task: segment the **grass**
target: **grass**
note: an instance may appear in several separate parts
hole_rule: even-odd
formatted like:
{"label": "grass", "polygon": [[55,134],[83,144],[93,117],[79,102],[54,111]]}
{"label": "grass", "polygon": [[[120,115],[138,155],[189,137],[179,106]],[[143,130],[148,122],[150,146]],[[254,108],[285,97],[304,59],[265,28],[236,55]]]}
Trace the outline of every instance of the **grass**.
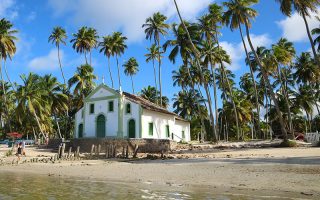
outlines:
{"label": "grass", "polygon": [[292,140],[284,140],[284,141],[280,143],[279,147],[297,147],[297,145],[296,141]]}

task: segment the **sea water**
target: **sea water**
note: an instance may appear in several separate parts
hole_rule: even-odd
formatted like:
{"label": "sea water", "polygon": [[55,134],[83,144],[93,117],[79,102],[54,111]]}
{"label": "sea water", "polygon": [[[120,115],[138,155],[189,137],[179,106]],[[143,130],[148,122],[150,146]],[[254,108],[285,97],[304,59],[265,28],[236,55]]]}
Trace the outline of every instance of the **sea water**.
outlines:
{"label": "sea water", "polygon": [[[241,199],[245,200],[250,199],[270,199],[270,197],[263,197],[246,195],[226,194],[220,194],[215,191],[214,188],[194,187],[189,187],[187,191],[182,186],[176,185],[156,186],[151,183],[122,183],[110,181],[94,181],[90,179],[85,180],[73,178],[58,177],[49,175],[47,176],[16,173],[5,173],[0,171],[0,200],[22,199],[29,200],[47,200],[65,199],[67,200],[78,199],[76,200],[85,199],[95,200],[104,199],[113,199],[117,200],[134,199],[161,199],[165,200],[176,199],[203,199],[232,200]],[[287,198],[279,198],[283,200]]]}

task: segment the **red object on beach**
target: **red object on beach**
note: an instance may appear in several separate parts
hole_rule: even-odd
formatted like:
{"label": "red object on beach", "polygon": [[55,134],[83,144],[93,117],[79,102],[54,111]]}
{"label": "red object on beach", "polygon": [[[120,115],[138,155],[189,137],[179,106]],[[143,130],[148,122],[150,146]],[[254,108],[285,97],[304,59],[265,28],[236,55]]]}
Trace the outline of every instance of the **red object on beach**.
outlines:
{"label": "red object on beach", "polygon": [[9,137],[18,138],[22,138],[22,134],[15,132],[11,132],[13,133],[7,133],[8,138]]}

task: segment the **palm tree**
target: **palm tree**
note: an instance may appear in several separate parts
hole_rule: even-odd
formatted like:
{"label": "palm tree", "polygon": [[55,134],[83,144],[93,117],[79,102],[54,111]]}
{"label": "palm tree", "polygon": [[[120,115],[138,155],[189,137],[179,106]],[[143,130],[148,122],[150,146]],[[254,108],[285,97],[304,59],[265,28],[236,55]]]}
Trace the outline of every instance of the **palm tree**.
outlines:
{"label": "palm tree", "polygon": [[284,87],[288,84],[284,83],[286,82],[286,77],[281,75],[282,69],[281,65],[282,66],[287,66],[292,64],[292,61],[295,56],[295,50],[293,44],[286,39],[285,38],[281,38],[278,42],[277,44],[272,45],[273,53],[275,55],[277,62],[277,74],[280,81],[283,95],[286,102],[287,109],[288,111],[289,129],[292,134],[294,134],[293,129],[291,113],[289,101],[289,97],[287,92],[288,88]]}
{"label": "palm tree", "polygon": [[70,88],[75,85],[74,91],[74,95],[77,95],[81,97],[82,99],[81,106],[84,102],[85,96],[89,95],[89,94],[93,89],[95,85],[93,81],[97,78],[96,77],[93,73],[93,69],[90,65],[86,64],[78,67],[76,73],[69,79],[68,83]]}
{"label": "palm tree", "polygon": [[134,85],[132,76],[136,74],[139,70],[138,68],[139,66],[137,60],[135,58],[131,57],[123,66],[125,67],[124,71],[125,75],[129,75],[131,78],[132,86],[133,94],[135,93],[134,90]]}
{"label": "palm tree", "polygon": [[153,61],[158,60],[159,63],[159,57],[160,51],[159,53],[159,48],[157,48],[156,44],[152,44],[150,48],[148,48],[146,49],[150,52],[146,54],[145,55],[147,64],[149,62],[150,62],[151,59],[152,61],[154,73],[155,87],[157,92],[157,84],[158,86],[157,82],[156,73],[155,62]]}
{"label": "palm tree", "polygon": [[[312,35],[316,35],[314,36],[316,37],[313,42],[315,46],[316,45],[318,44],[317,51],[320,52],[320,24],[319,27],[315,28],[311,31]],[[320,18],[319,17],[317,18],[320,23]]]}
{"label": "palm tree", "polygon": [[98,43],[98,39],[99,37],[96,29],[90,27],[90,29],[89,27],[87,33],[88,37],[87,35],[89,42],[89,46],[90,60],[90,64],[92,67],[92,58],[91,53],[92,55],[92,49],[97,47]]}
{"label": "palm tree", "polygon": [[61,43],[65,45],[66,45],[65,39],[67,38],[66,32],[64,28],[57,26],[59,27],[54,27],[52,32],[50,36],[49,37],[48,41],[54,43],[57,48],[58,52],[58,56],[59,64],[61,72],[64,82],[65,86],[66,84],[66,80],[63,72],[62,67],[60,56],[60,45]]}
{"label": "palm tree", "polygon": [[[17,30],[12,30],[12,28],[13,24],[9,21],[4,18],[3,17],[0,21],[0,73],[1,77],[2,87],[4,94],[4,101],[6,105],[6,92],[5,88],[1,62],[4,61],[4,64],[6,61],[8,57],[11,60],[16,51],[15,40],[17,40],[17,38],[13,35],[17,33]],[[7,117],[8,115],[8,108],[6,109],[7,113]],[[9,126],[11,130],[11,126],[9,124]]]}
{"label": "palm tree", "polygon": [[177,86],[175,85],[181,86],[183,91],[186,91],[186,88],[189,86],[191,86],[191,80],[189,78],[188,70],[188,66],[183,65],[181,66],[180,66],[178,71],[172,71],[173,86]]}
{"label": "palm tree", "polygon": [[294,10],[300,15],[301,15],[303,19],[305,24],[308,37],[311,45],[314,58],[318,65],[319,68],[320,66],[320,61],[318,57],[316,52],[315,45],[313,42],[312,35],[311,35],[309,26],[307,21],[307,17],[310,17],[312,12],[317,14],[317,8],[320,4],[319,0],[275,0],[280,3],[280,9],[283,14],[289,17],[291,16]]}
{"label": "palm tree", "polygon": [[41,134],[45,137],[44,126],[39,122],[44,119],[45,115],[49,112],[48,108],[47,99],[43,97],[45,96],[45,92],[41,86],[39,84],[40,80],[39,76],[29,72],[28,76],[22,75],[20,76],[22,80],[23,84],[18,86],[16,93],[17,104],[16,113],[20,122],[23,117],[26,113],[30,113],[30,116],[33,116],[36,121],[37,124]]}
{"label": "palm tree", "polygon": [[[162,36],[167,34],[167,30],[169,27],[170,26],[164,22],[167,20],[167,17],[162,14],[158,12],[156,13],[154,13],[153,16],[146,19],[145,24],[142,25],[142,28],[146,27],[145,29],[146,39],[150,39],[150,41],[152,37],[154,39],[154,43],[157,44],[158,48],[158,52],[160,52],[160,35],[162,35]],[[160,94],[160,106],[162,103],[162,93],[161,74],[161,56],[162,55],[158,54],[158,60],[159,66],[158,66]]]}
{"label": "palm tree", "polygon": [[114,84],[112,75],[110,65],[110,60],[111,54],[112,56],[114,51],[113,48],[113,43],[112,36],[108,35],[103,37],[103,41],[99,43],[100,49],[100,53],[104,52],[102,53],[107,57],[108,61],[108,65],[109,73],[112,85],[112,88],[114,88]]}
{"label": "palm tree", "polygon": [[259,1],[257,0],[230,0],[229,2],[225,2],[224,4],[228,9],[228,10],[225,15],[232,15],[236,18],[237,16],[238,20],[234,20],[230,23],[238,22],[245,25],[246,31],[247,40],[248,40],[250,48],[257,64],[260,68],[263,76],[263,78],[269,90],[278,115],[279,115],[279,120],[281,128],[281,131],[285,140],[287,140],[287,133],[281,113],[276,97],[272,89],[267,75],[267,71],[265,71],[265,68],[255,50],[251,40],[249,29],[251,26],[251,19],[257,16],[257,11],[250,7],[252,6],[252,5],[257,3]]}
{"label": "palm tree", "polygon": [[41,78],[41,84],[43,88],[46,95],[46,100],[51,108],[51,112],[56,122],[60,138],[62,138],[59,122],[57,118],[60,112],[61,113],[62,113],[68,109],[68,97],[67,95],[63,93],[63,85],[60,84],[55,77],[52,77],[52,75],[45,75],[45,76]]}
{"label": "palm tree", "polygon": [[314,99],[312,94],[313,92],[312,88],[308,85],[300,85],[300,86],[296,94],[296,106],[297,106],[304,110],[306,114],[306,116],[310,126],[310,132],[311,130],[312,112],[313,111]]}
{"label": "palm tree", "polygon": [[[159,91],[156,91],[155,87],[149,86],[142,89],[139,95],[143,98],[153,103],[160,102],[160,96],[156,94],[159,94]],[[159,106],[166,108],[167,108],[169,104],[169,100],[166,96],[162,96],[162,104]]]}
{"label": "palm tree", "polygon": [[76,51],[76,52],[81,54],[84,53],[86,65],[87,63],[88,65],[87,56],[86,54],[91,51],[92,46],[91,41],[92,43],[91,38],[87,37],[89,36],[89,32],[88,27],[84,26],[85,27],[81,27],[76,34],[72,34],[73,37],[70,42],[74,44],[72,46]]}
{"label": "palm tree", "polygon": [[118,76],[119,90],[121,90],[121,84],[120,73],[120,69],[118,60],[118,56],[121,56],[124,52],[124,51],[127,47],[127,46],[124,41],[128,39],[124,36],[122,36],[122,33],[118,32],[114,32],[112,35],[113,50],[112,55],[115,55],[116,57],[117,66],[118,72]]}

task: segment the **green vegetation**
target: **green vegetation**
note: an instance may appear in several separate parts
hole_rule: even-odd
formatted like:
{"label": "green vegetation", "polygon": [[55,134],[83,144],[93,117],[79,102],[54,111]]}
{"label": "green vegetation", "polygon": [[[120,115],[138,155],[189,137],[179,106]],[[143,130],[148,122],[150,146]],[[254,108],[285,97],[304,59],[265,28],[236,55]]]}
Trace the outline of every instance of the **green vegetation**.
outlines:
{"label": "green vegetation", "polygon": [[[152,42],[145,55],[146,62],[152,64],[154,76],[154,85],[144,87],[138,94],[144,98],[160,106],[167,108],[170,100],[163,95],[161,66],[163,59],[168,59],[173,65],[172,72],[173,86],[181,89],[173,98],[173,111],[183,118],[191,121],[191,138],[203,141],[265,139],[275,135],[282,137],[284,141],[283,146],[296,146],[288,138],[296,133],[312,132],[320,129],[320,78],[319,56],[320,46],[320,27],[310,30],[308,24],[308,17],[314,14],[320,3],[316,0],[305,1],[277,0],[281,12],[289,18],[294,10],[303,18],[312,51],[297,54],[293,43],[282,37],[269,48],[263,47],[254,48],[254,44],[250,37],[252,22],[259,13],[253,7],[259,0],[230,0],[219,5],[215,3],[208,5],[208,10],[194,22],[185,21],[180,14],[178,6],[174,0],[180,21],[172,24],[167,23],[167,17],[158,12],[147,18],[141,29],[146,33],[146,39]],[[91,55],[96,49],[107,57],[109,74],[112,88],[115,87],[109,58],[116,58],[119,90],[121,86],[119,57],[125,54],[127,38],[118,31],[100,38],[96,29],[89,27],[81,27],[71,38],[70,42],[74,51],[84,56],[84,64],[80,65],[72,77],[65,77],[60,57],[60,48],[68,48],[66,29],[54,27],[47,40],[56,46],[63,85],[52,75],[41,76],[31,73],[21,76],[20,84],[10,82],[5,63],[9,57],[10,61],[16,51],[16,32],[12,23],[5,19],[0,19],[0,73],[1,77],[0,100],[0,133],[16,131],[36,137],[53,136],[69,138],[73,137],[74,115],[83,105],[84,99],[95,87],[95,77]],[[226,67],[233,62],[221,44],[220,33],[223,26],[239,33],[246,56],[247,73],[240,76],[240,83],[235,82],[235,74]],[[137,59],[132,57],[122,64],[125,74],[131,78],[132,90],[135,94],[133,77],[140,69]],[[175,66],[178,59],[182,61],[180,66]],[[218,106],[218,99],[221,99],[222,105]],[[6,82],[2,68],[6,73]]]}
{"label": "green vegetation", "polygon": [[297,147],[297,145],[296,141],[290,140],[284,140],[280,145],[280,147]]}

